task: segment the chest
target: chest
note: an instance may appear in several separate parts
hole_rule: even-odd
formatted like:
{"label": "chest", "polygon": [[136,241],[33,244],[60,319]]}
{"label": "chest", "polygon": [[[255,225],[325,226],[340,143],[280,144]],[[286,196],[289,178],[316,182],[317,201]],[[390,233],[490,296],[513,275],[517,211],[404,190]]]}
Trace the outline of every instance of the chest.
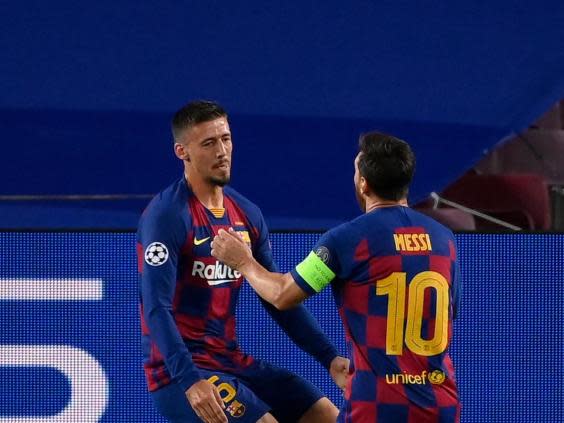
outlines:
{"label": "chest", "polygon": [[243,281],[241,273],[229,267],[211,255],[211,247],[213,239],[221,229],[227,230],[233,228],[252,247],[252,228],[244,213],[238,208],[226,208],[222,213],[213,212],[198,204],[191,206],[192,221],[179,263],[181,272],[186,283],[203,288],[227,288],[238,289]]}

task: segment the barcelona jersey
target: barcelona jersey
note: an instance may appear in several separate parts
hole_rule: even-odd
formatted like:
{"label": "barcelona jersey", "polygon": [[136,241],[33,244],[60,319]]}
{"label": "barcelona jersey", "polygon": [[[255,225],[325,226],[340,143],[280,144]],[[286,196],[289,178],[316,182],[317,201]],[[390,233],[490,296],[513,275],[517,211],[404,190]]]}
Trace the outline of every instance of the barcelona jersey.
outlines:
{"label": "barcelona jersey", "polygon": [[[144,211],[139,223],[137,248],[140,279],[140,307],[145,376],[150,391],[155,391],[173,382],[177,383],[184,391],[203,377],[202,369],[214,370],[237,376],[252,374],[254,359],[239,349],[236,335],[235,309],[243,279],[241,274],[215,259],[211,254],[211,242],[219,230],[232,228],[239,233],[252,249],[254,257],[266,268],[272,271],[277,270],[272,257],[267,228],[259,208],[233,189],[225,187],[223,193],[223,209],[207,209],[192,192],[185,179],[181,178],[155,197]],[[315,321],[304,307],[282,312],[264,303],[266,309],[282,328],[299,346],[327,366],[337,354],[335,347],[328,341]]]}
{"label": "barcelona jersey", "polygon": [[308,257],[291,272],[296,283],[311,296],[330,284],[343,321],[351,358],[351,371],[345,393],[345,403],[339,416],[338,422],[363,423],[381,422],[415,423],[458,422],[460,409],[453,366],[448,353],[452,332],[452,322],[457,312],[459,293],[458,267],[454,237],[451,231],[432,219],[407,207],[396,206],[375,209],[324,234]]}

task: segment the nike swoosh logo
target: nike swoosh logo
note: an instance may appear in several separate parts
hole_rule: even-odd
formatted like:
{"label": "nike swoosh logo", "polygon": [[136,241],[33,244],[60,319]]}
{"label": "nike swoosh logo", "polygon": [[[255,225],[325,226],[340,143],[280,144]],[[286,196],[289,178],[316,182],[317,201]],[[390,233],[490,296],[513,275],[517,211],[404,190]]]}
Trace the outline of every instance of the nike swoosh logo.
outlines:
{"label": "nike swoosh logo", "polygon": [[229,280],[225,279],[227,280],[209,280],[207,281],[210,286],[213,286],[228,283],[232,282],[236,282],[236,280]]}
{"label": "nike swoosh logo", "polygon": [[194,238],[194,246],[195,244],[197,246],[202,244],[211,238],[209,237],[205,238],[204,238],[200,240],[199,240],[196,238]]}

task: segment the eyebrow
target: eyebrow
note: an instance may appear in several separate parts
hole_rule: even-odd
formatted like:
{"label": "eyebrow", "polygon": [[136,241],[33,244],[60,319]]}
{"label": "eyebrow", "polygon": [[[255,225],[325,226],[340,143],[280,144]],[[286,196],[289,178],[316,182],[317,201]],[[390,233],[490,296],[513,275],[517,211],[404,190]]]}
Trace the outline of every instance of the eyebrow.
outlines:
{"label": "eyebrow", "polygon": [[220,139],[226,136],[232,137],[230,132],[225,132],[218,137],[209,137],[204,139],[200,141],[200,144],[203,144],[208,141],[213,141],[219,138]]}

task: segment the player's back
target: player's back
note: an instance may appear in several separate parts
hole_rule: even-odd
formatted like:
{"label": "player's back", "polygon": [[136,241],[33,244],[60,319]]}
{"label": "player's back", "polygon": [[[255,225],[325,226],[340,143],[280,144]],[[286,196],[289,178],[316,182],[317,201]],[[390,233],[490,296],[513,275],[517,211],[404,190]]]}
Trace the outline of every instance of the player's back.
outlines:
{"label": "player's back", "polygon": [[331,237],[337,240],[339,280],[332,284],[350,343],[354,369],[347,391],[347,422],[370,421],[425,422],[430,421],[455,422],[459,412],[457,391],[452,363],[447,353],[452,331],[452,323],[457,301],[456,251],[452,232],[432,219],[406,207],[397,206],[377,209],[331,231]]}

